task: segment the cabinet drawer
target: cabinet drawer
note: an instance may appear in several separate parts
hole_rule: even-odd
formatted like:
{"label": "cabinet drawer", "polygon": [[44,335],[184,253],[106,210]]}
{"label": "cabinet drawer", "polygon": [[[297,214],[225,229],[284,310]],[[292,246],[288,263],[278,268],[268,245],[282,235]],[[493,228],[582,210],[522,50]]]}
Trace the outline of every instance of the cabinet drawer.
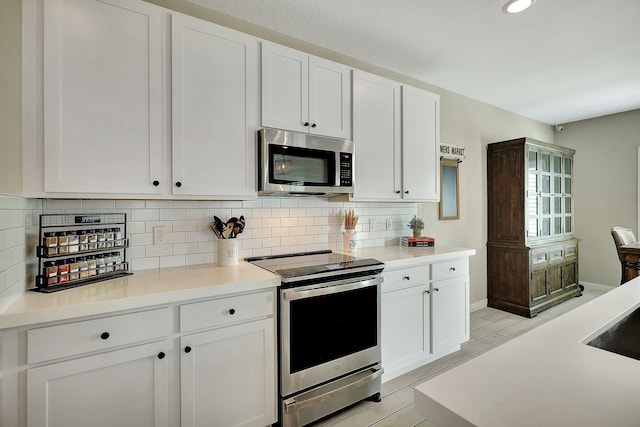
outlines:
{"label": "cabinet drawer", "polygon": [[27,335],[27,360],[29,364],[95,351],[107,349],[166,336],[171,333],[170,313],[168,308],[160,309],[76,322],[28,330]]}
{"label": "cabinet drawer", "polygon": [[467,258],[463,259],[459,259],[435,263],[431,264],[431,280],[440,280],[455,277],[468,275],[468,259]]}
{"label": "cabinet drawer", "polygon": [[566,246],[564,250],[565,252],[565,259],[575,259],[577,256],[577,245],[568,245],[570,246]]}
{"label": "cabinet drawer", "polygon": [[428,282],[428,265],[418,265],[420,266],[409,267],[396,270],[383,271],[382,275],[384,279],[382,286],[382,293],[426,283]]}
{"label": "cabinet drawer", "polygon": [[564,248],[560,247],[556,247],[558,248],[551,248],[549,251],[549,263],[554,263],[561,262],[564,258]]}
{"label": "cabinet drawer", "polygon": [[546,267],[548,262],[548,252],[545,248],[544,250],[532,250],[530,253],[530,264],[532,269],[541,268]]}
{"label": "cabinet drawer", "polygon": [[266,316],[273,316],[274,312],[274,291],[256,293],[217,299],[182,305],[180,307],[180,331],[183,332],[228,324]]}

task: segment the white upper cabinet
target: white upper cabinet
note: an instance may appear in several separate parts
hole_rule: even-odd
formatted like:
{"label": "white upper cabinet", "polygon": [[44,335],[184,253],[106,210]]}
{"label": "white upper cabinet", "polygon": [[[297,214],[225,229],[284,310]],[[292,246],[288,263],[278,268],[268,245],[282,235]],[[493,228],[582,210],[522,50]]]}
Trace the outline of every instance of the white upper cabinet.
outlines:
{"label": "white upper cabinet", "polygon": [[354,174],[356,178],[353,199],[397,200],[401,200],[401,123],[400,119],[401,91],[401,85],[394,81],[375,75],[354,69],[353,78],[353,137],[355,145],[355,163]]}
{"label": "white upper cabinet", "polygon": [[404,86],[397,82],[354,69],[353,88],[353,131],[355,147],[355,190],[352,196],[353,200],[409,201],[439,202],[439,155],[437,151],[439,143],[439,95],[412,87]]}
{"label": "white upper cabinet", "polygon": [[439,202],[439,186],[440,182],[439,163],[439,96],[430,92],[407,86],[403,86],[402,91],[402,150],[403,166],[402,170],[403,196],[404,200]]}
{"label": "white upper cabinet", "polygon": [[152,183],[162,181],[162,87],[161,68],[162,46],[162,9],[144,2],[120,0],[45,0],[44,5],[44,101],[44,192],[93,192],[159,194],[162,189]]}
{"label": "white upper cabinet", "polygon": [[304,132],[333,137],[351,139],[351,69],[346,66],[316,57],[282,46],[264,42],[262,46],[262,126]]}
{"label": "white upper cabinet", "polygon": [[258,107],[259,63],[258,42],[256,38],[204,21],[181,15],[172,15],[172,193],[178,195],[234,197],[255,197],[256,137],[259,124]]}

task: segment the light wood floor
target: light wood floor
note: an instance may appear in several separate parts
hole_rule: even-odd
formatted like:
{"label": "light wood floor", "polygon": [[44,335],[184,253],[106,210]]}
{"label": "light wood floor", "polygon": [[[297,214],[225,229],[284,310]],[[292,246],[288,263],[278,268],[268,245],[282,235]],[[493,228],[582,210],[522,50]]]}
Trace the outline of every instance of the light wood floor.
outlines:
{"label": "light wood floor", "polygon": [[434,377],[445,371],[540,325],[551,319],[601,295],[604,292],[586,289],[581,297],[574,298],[541,313],[536,317],[529,319],[491,308],[485,308],[471,313],[470,321],[471,327],[471,339],[458,351],[415,370],[382,384],[382,401],[378,403],[364,401],[314,424],[317,427],[415,427],[413,426],[430,427],[434,425],[415,411],[413,401],[413,388],[430,378]]}

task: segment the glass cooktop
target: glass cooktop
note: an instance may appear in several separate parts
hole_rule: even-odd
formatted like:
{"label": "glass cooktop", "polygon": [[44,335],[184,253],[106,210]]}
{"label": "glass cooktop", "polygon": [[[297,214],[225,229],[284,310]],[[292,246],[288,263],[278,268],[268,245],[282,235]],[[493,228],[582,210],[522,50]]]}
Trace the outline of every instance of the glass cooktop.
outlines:
{"label": "glass cooktop", "polygon": [[245,260],[255,265],[265,269],[282,277],[282,282],[305,280],[312,278],[316,278],[329,277],[334,275],[361,271],[366,272],[374,270],[382,270],[385,264],[373,258],[360,258],[344,254],[336,253],[326,249],[326,251],[308,252],[260,257],[255,257],[245,258]]}

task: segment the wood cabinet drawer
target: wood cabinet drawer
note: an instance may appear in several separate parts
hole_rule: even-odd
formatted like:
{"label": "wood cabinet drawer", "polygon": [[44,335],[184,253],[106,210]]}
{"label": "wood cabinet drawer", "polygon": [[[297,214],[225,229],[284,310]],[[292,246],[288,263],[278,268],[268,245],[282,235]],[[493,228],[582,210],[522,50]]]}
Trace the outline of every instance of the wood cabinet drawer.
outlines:
{"label": "wood cabinet drawer", "polygon": [[560,247],[557,247],[549,249],[549,263],[555,263],[563,261],[564,257],[564,248]]}
{"label": "wood cabinet drawer", "polygon": [[577,256],[577,245],[569,245],[564,248],[564,251],[565,259],[575,259]]}
{"label": "wood cabinet drawer", "polygon": [[530,253],[530,265],[532,269],[546,267],[548,263],[548,257],[549,255],[547,249],[542,249],[538,250],[532,250]]}
{"label": "wood cabinet drawer", "polygon": [[428,282],[428,267],[426,264],[417,266],[388,271],[384,270],[382,274],[384,280],[382,286],[382,293],[426,283]]}
{"label": "wood cabinet drawer", "polygon": [[468,275],[468,258],[459,259],[434,263],[431,266],[431,279],[435,281],[435,280],[439,280]]}
{"label": "wood cabinet drawer", "polygon": [[171,333],[171,325],[169,307],[152,310],[63,324],[28,330],[27,335],[27,360],[29,364],[101,350],[107,349],[166,336]]}
{"label": "wood cabinet drawer", "polygon": [[218,326],[267,316],[273,316],[274,312],[274,291],[269,291],[249,294],[216,299],[188,304],[180,305],[180,331],[183,332]]}

